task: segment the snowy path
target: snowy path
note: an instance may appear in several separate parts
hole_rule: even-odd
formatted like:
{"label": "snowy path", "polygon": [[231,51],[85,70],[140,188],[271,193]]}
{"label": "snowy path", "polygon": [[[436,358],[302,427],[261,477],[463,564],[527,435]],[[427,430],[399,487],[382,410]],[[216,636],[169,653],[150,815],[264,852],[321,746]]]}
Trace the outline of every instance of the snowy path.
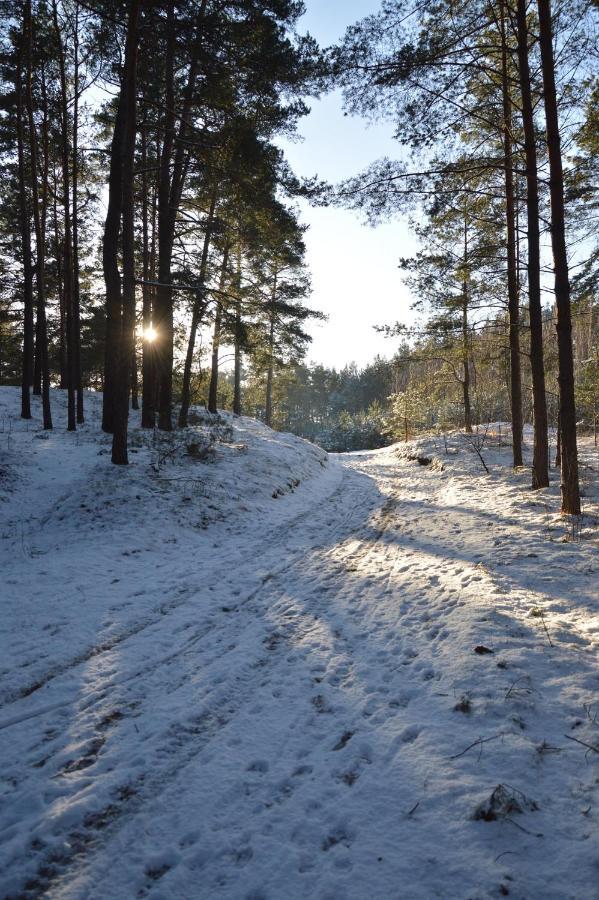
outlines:
{"label": "snowy path", "polygon": [[[195,556],[192,537],[153,550],[163,567],[153,572],[142,562],[124,579],[122,604],[114,603],[95,643],[89,639],[97,620],[50,648],[33,646],[45,658],[16,692],[12,682],[0,712],[3,796],[0,817],[0,875],[5,897],[96,898],[227,898],[245,900],[404,898],[598,898],[599,757],[565,735],[599,746],[597,545],[547,539],[556,522],[541,500],[523,492],[526,476],[480,478],[472,462],[444,472],[401,459],[391,450],[333,460],[302,499],[301,489],[279,503],[276,523],[256,521],[252,532],[207,530]],[[499,783],[523,793],[522,808],[488,822],[473,817]],[[93,592],[100,595],[113,580],[99,536]],[[144,614],[126,604],[143,593]]]}

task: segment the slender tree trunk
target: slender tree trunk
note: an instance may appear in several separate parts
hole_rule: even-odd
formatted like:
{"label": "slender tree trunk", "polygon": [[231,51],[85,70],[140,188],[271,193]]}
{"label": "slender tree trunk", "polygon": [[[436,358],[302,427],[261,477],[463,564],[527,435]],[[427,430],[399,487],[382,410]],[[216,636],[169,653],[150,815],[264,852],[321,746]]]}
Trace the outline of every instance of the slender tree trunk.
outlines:
{"label": "slender tree trunk", "polygon": [[[43,114],[43,138],[42,143],[44,183],[43,192],[44,197],[43,208],[43,222],[41,230],[44,237],[44,252],[45,250],[45,237],[46,201],[48,190],[49,156],[48,121],[48,108],[45,73],[45,64],[41,66],[41,79]],[[45,333],[43,318],[36,316],[35,339],[35,349],[33,391],[34,395],[42,396],[42,370],[43,344],[47,337],[42,338],[42,333]],[[55,179],[54,202],[54,210],[56,216],[56,179]],[[57,256],[57,265],[60,260]],[[61,382],[60,387],[64,386]]]}
{"label": "slender tree trunk", "polygon": [[[165,73],[165,99],[164,138],[160,162],[158,201],[158,285],[155,304],[158,320],[158,380],[159,406],[158,427],[163,430],[172,430],[173,318],[173,301],[171,283],[171,268],[177,213],[181,200],[189,159],[189,150],[185,141],[191,112],[198,70],[198,57],[199,47],[194,48],[185,89],[178,132],[175,133],[174,61],[175,43],[175,3],[169,2],[167,9],[167,39]],[[201,0],[197,15],[196,40],[198,43],[208,0]]]}
{"label": "slender tree trunk", "polygon": [[71,224],[70,187],[70,175],[69,168],[70,152],[68,126],[68,102],[66,76],[66,65],[62,37],[58,20],[57,0],[53,0],[52,9],[55,34],[58,50],[57,54],[60,79],[61,135],[62,200],[64,223],[64,287],[66,318],[67,356],[67,413],[68,417],[67,430],[72,431],[76,430],[76,404],[75,325],[73,271],[73,248]]}
{"label": "slender tree trunk", "polygon": [[134,323],[133,331],[131,365],[130,373],[131,383],[131,408],[134,410],[139,410],[139,394],[138,375],[137,344],[137,336],[136,327]]}
{"label": "slender tree trunk", "polygon": [[171,182],[171,160],[175,134],[174,85],[175,19],[173,0],[167,4],[167,36],[165,66],[165,110],[163,124],[164,135],[159,168],[158,201],[158,285],[155,298],[155,315],[158,337],[156,345],[157,378],[158,382],[158,427],[163,430],[172,431],[172,378],[173,356],[173,307],[172,290],[170,285],[172,253],[170,194]]}
{"label": "slender tree trunk", "polygon": [[123,199],[123,161],[125,149],[126,111],[125,87],[123,83],[119,97],[111,147],[108,186],[108,202],[102,246],[103,268],[106,296],[106,330],[102,429],[108,433],[114,433],[118,416],[119,360],[121,355],[122,331],[122,293],[120,272],[118,267],[121,222]]}
{"label": "slender tree trunk", "polygon": [[505,0],[501,0],[500,15],[502,55],[503,138],[507,239],[507,273],[508,295],[510,380],[510,397],[513,453],[513,464],[515,468],[523,465],[522,446],[523,420],[522,415],[522,379],[521,375],[519,290],[517,264],[516,229],[512,137],[512,103],[508,67],[508,52],[506,32]]}
{"label": "slender tree trunk", "polygon": [[207,221],[202,253],[197,291],[195,295],[192,313],[192,318],[183,376],[181,404],[178,422],[179,427],[187,427],[188,421],[188,414],[191,397],[191,374],[195,349],[195,344],[198,327],[206,308],[207,300],[205,294],[205,287],[209,250],[212,234],[214,214],[216,203],[216,193],[213,193]]}
{"label": "slender tree trunk", "polygon": [[274,363],[274,347],[275,325],[275,306],[278,282],[278,271],[275,269],[273,277],[273,285],[271,293],[271,304],[269,330],[269,359],[266,384],[265,411],[265,423],[268,427],[272,427],[273,407],[272,399],[273,387]]}
{"label": "slender tree trunk", "polygon": [[273,391],[273,379],[274,369],[273,358],[274,336],[274,314],[271,318],[269,336],[269,363],[267,373],[265,407],[265,423],[268,427],[272,427],[273,409],[273,401],[272,397]]}
{"label": "slender tree trunk", "polygon": [[464,224],[464,243],[463,260],[465,271],[462,286],[462,363],[463,373],[462,380],[464,415],[464,427],[466,433],[472,433],[472,419],[470,393],[470,356],[468,319],[469,297],[469,291],[467,270],[469,258],[468,233],[468,223],[465,217]]}
{"label": "slender tree trunk", "polygon": [[[34,116],[32,80],[32,29],[31,0],[25,0],[25,24],[27,56],[26,99],[28,118],[31,179],[31,190],[36,246],[37,331],[40,366],[43,419],[43,428],[49,430],[53,428],[50,399],[50,384],[45,293],[45,213],[42,219],[38,183],[38,168],[37,137]],[[44,175],[47,184],[47,164],[44,160]],[[45,208],[46,183],[43,188],[44,194],[44,206]]]}
{"label": "slender tree trunk", "polygon": [[559,407],[562,512],[575,515],[580,513],[580,493],[579,488],[573,355],[570,292],[565,230],[564,185],[555,79],[551,7],[550,0],[538,0],[540,48],[542,65],[550,177],[551,219],[551,237],[554,261],[557,316]]}
{"label": "slender tree trunk", "polygon": [[519,76],[522,98],[522,116],[525,144],[527,197],[528,280],[530,330],[530,354],[532,378],[534,423],[534,442],[532,476],[532,487],[537,490],[549,485],[549,463],[548,428],[543,351],[543,331],[540,274],[539,206],[536,141],[528,52],[527,0],[517,0],[517,21]]}
{"label": "slender tree trunk", "polygon": [[41,396],[42,392],[42,362],[41,364],[42,355],[41,321],[37,315],[37,302],[33,304],[36,314],[34,332],[35,341],[34,352],[34,362],[33,377],[32,394],[35,396]]}
{"label": "slender tree trunk", "polygon": [[241,306],[241,246],[238,244],[237,259],[237,272],[236,276],[237,292],[238,297],[235,304],[234,346],[234,384],[233,413],[236,415],[241,415],[242,408],[241,393],[241,347],[242,329]]}
{"label": "slender tree trunk", "polygon": [[15,75],[17,142],[18,158],[19,210],[23,263],[23,338],[21,393],[21,418],[32,419],[31,410],[30,389],[33,378],[34,343],[33,332],[33,270],[31,244],[31,230],[30,213],[26,183],[24,150],[22,66],[22,53],[18,51],[16,63]]}
{"label": "slender tree trunk", "polygon": [[149,236],[149,202],[148,193],[149,189],[148,172],[147,134],[145,126],[141,131],[142,183],[142,256],[143,284],[142,291],[143,309],[142,313],[143,329],[142,352],[142,411],[141,424],[143,428],[155,428],[155,389],[154,341],[150,339],[153,319],[152,310],[152,289],[149,284],[152,269]]}
{"label": "slender tree trunk", "polygon": [[73,271],[73,334],[74,376],[76,395],[76,420],[78,424],[84,424],[84,403],[81,362],[80,291],[79,250],[78,204],[78,140],[79,118],[79,4],[76,0],[75,7],[73,51],[74,55],[74,86],[73,119],[72,166],[72,249]]}
{"label": "slender tree trunk", "polygon": [[209,413],[217,413],[218,383],[219,369],[218,371],[221,325],[222,321],[223,295],[226,283],[226,276],[229,252],[229,248],[227,245],[224,250],[219,283],[219,295],[216,306],[212,347],[211,370],[211,376],[209,389],[208,406]]}
{"label": "slender tree trunk", "polygon": [[53,176],[54,188],[53,211],[54,243],[54,250],[56,262],[56,268],[57,288],[59,307],[59,356],[60,376],[59,385],[61,389],[66,389],[67,381],[66,350],[66,321],[62,269],[62,259],[63,253],[58,220],[57,199],[57,181],[55,170]]}
{"label": "slender tree trunk", "polygon": [[125,466],[128,462],[127,441],[130,379],[135,319],[135,245],[134,222],[134,169],[136,126],[136,85],[138,38],[139,0],[130,0],[123,79],[119,105],[123,104],[125,122],[122,139],[122,156],[119,162],[121,169],[122,203],[122,256],[123,264],[122,309],[117,347],[117,377],[114,408],[115,412],[112,448],[112,463]]}

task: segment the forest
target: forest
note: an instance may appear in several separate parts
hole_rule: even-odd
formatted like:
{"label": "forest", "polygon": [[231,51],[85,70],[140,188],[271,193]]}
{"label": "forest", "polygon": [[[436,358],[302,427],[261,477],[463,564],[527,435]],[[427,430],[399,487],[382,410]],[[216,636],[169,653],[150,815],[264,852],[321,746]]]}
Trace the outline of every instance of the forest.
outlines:
{"label": "forest", "polygon": [[[299,395],[318,391],[322,373],[301,368],[310,344],[309,321],[325,314],[309,306],[310,282],[297,198],[355,208],[372,223],[397,214],[410,215],[421,248],[414,257],[399,260],[419,314],[417,326],[391,322],[381,326],[403,343],[392,372],[367,404],[349,396],[340,413],[373,417],[387,409],[387,432],[399,416],[410,431],[440,423],[472,429],[472,424],[499,418],[514,424],[514,466],[522,465],[522,423],[534,420],[533,487],[548,482],[548,427],[558,428],[565,512],[579,512],[575,425],[597,428],[598,390],[596,190],[597,182],[597,93],[593,7],[587,3],[532,10],[524,3],[424,4],[422,9],[396,2],[349,28],[340,45],[325,49],[295,29],[302,3],[83,4],[52,1],[11,8],[3,21],[2,264],[0,375],[3,384],[22,383],[22,417],[30,416],[30,393],[42,396],[45,428],[53,427],[50,386],[66,389],[69,431],[85,421],[84,388],[103,390],[103,430],[114,435],[113,462],[127,463],[127,409],[141,407],[143,428],[185,428],[191,403],[201,401],[214,413],[219,401],[239,415],[246,390],[250,407],[267,422],[311,437],[332,412],[312,410],[300,425]],[[398,160],[383,159],[342,185],[296,179],[277,140],[295,131],[311,97],[340,86],[348,112],[391,118],[397,124]],[[232,390],[218,389],[222,369]]]}
{"label": "forest", "polygon": [[[494,900],[594,900],[597,895],[599,712],[599,0],[19,0],[0,4],[0,610],[0,900],[288,900]],[[383,320],[374,319],[375,286],[361,298],[356,331],[369,352],[356,359],[328,323],[353,315],[336,257],[347,221],[374,238],[398,229],[392,265],[401,289],[390,287]],[[316,264],[311,223],[330,222]],[[368,261],[348,248],[341,261],[353,277]],[[393,137],[370,159],[367,129]],[[317,153],[302,130],[316,121],[325,134]],[[362,139],[342,147],[345,120]]]}

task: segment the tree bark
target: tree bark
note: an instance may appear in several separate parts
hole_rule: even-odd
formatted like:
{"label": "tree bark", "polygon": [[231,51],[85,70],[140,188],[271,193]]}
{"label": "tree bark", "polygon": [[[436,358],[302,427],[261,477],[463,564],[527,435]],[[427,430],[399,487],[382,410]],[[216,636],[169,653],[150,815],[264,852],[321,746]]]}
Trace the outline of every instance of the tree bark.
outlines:
{"label": "tree bark", "polygon": [[156,290],[154,311],[157,331],[156,351],[158,402],[158,427],[163,430],[172,431],[172,378],[173,356],[173,308],[172,291],[170,286],[172,253],[170,194],[171,182],[171,159],[175,136],[174,83],[175,22],[173,1],[167,4],[167,35],[165,65],[165,111],[163,123],[164,136],[159,167],[158,202],[158,277],[159,285]]}
{"label": "tree bark", "polygon": [[[163,430],[172,430],[173,312],[173,301],[171,285],[171,268],[177,213],[181,200],[187,168],[184,157],[188,152],[185,141],[192,105],[198,69],[198,62],[195,51],[190,64],[187,83],[184,95],[178,133],[175,134],[174,59],[175,47],[175,3],[169,2],[167,10],[167,39],[165,73],[165,99],[164,138],[160,162],[158,201],[158,281],[155,303],[158,331],[157,354],[159,408],[158,427]],[[195,37],[199,36],[208,0],[202,0],[198,12]]]}
{"label": "tree bark", "polygon": [[512,136],[512,103],[508,72],[508,52],[506,32],[505,0],[501,0],[500,15],[502,58],[503,138],[507,243],[507,273],[508,295],[510,382],[510,398],[512,433],[513,459],[514,468],[523,466],[522,443],[523,426],[522,411],[522,379],[521,374],[519,288],[517,266],[516,228]]}
{"label": "tree bark", "polygon": [[528,53],[527,0],[517,0],[517,25],[519,76],[522,104],[522,116],[526,158],[528,262],[528,282],[530,329],[530,354],[532,378],[534,423],[534,442],[532,476],[532,487],[537,490],[549,485],[549,463],[548,428],[543,351],[543,340],[540,268],[539,204],[536,140]]}
{"label": "tree bark", "polygon": [[[26,37],[27,72],[26,77],[26,101],[28,117],[29,135],[31,190],[36,247],[37,336],[43,416],[43,428],[49,430],[53,428],[50,399],[50,383],[48,349],[45,291],[45,216],[40,209],[40,203],[38,183],[38,168],[37,137],[34,116],[32,78],[32,55],[33,27],[31,9],[31,0],[26,0],[24,21]],[[47,162],[44,160],[44,178],[47,185]],[[44,208],[45,204],[46,185],[44,186]]]}
{"label": "tree bark", "polygon": [[550,0],[538,0],[540,49],[543,75],[546,134],[550,174],[551,220],[551,238],[554,262],[557,321],[559,401],[560,457],[562,513],[580,515],[580,492],[579,488],[572,334],[569,275],[565,231],[564,184],[555,79],[551,7]]}
{"label": "tree bark", "polygon": [[241,307],[241,248],[239,244],[237,254],[237,263],[236,286],[238,296],[235,305],[234,346],[234,384],[233,413],[236,415],[241,415],[242,408],[241,393],[241,342],[242,330]]}
{"label": "tree bark", "polygon": [[131,394],[131,408],[136,411],[139,410],[139,396],[138,373],[137,346],[137,336],[135,323],[133,327],[132,347],[131,366],[130,370],[131,386],[130,392]]}
{"label": "tree bark", "polygon": [[114,408],[115,412],[112,447],[112,463],[119,465],[128,465],[127,437],[128,425],[129,395],[135,319],[135,245],[134,222],[134,170],[136,127],[136,85],[138,38],[139,0],[131,0],[128,21],[123,79],[121,94],[125,122],[122,138],[121,175],[122,197],[122,260],[123,264],[122,309],[120,313],[120,326],[117,330],[117,376]]}
{"label": "tree bark", "polygon": [[54,194],[53,205],[54,249],[56,264],[56,269],[57,287],[59,311],[59,365],[60,369],[59,378],[59,383],[60,389],[66,389],[67,381],[66,348],[66,323],[62,271],[62,246],[59,228],[57,204],[57,180],[56,173],[54,170],[53,175],[53,190]]}
{"label": "tree bark", "polygon": [[120,272],[118,264],[123,197],[123,160],[125,149],[126,117],[126,102],[124,80],[119,96],[111,147],[108,186],[108,202],[102,246],[103,268],[106,296],[106,327],[102,429],[108,433],[114,433],[117,418],[119,367],[122,321],[122,292]]}
{"label": "tree bark", "polygon": [[142,265],[143,277],[142,298],[143,306],[142,315],[143,329],[142,352],[142,411],[141,422],[142,428],[155,428],[155,393],[156,387],[154,353],[154,341],[148,338],[153,321],[152,304],[152,287],[147,283],[151,280],[152,268],[149,234],[149,200],[147,137],[145,126],[141,131],[142,185]]}
{"label": "tree bark", "polygon": [[464,415],[464,428],[466,433],[472,433],[472,419],[470,395],[470,361],[468,316],[469,298],[467,269],[468,263],[468,223],[466,217],[464,223],[464,243],[463,260],[465,272],[462,285],[462,359],[463,375],[462,380]]}
{"label": "tree bark", "polygon": [[275,313],[274,306],[276,299],[277,289],[278,273],[275,269],[271,297],[271,305],[269,329],[269,361],[267,373],[265,404],[265,423],[268,427],[272,427],[272,421],[273,407],[272,398],[274,367],[274,345],[275,323]]}
{"label": "tree bark", "polygon": [[226,283],[226,276],[229,252],[229,247],[226,245],[223,255],[219,285],[219,290],[220,294],[217,300],[215,315],[212,350],[211,367],[211,376],[209,389],[208,406],[208,412],[215,414],[218,412],[217,408],[218,388],[220,336],[222,317],[223,301],[222,296]]}
{"label": "tree bark", "polygon": [[205,285],[209,250],[212,234],[214,215],[216,203],[216,192],[212,197],[206,227],[199,273],[198,285],[195,295],[192,312],[192,319],[184,368],[181,403],[178,421],[178,427],[187,427],[188,421],[188,414],[191,397],[191,373],[194,355],[197,330],[206,308],[207,302],[205,294]]}
{"label": "tree bark", "polygon": [[20,47],[17,55],[15,73],[16,121],[18,160],[19,210],[23,263],[23,341],[21,391],[21,418],[32,419],[31,408],[30,390],[33,378],[34,348],[33,327],[33,270],[31,244],[31,227],[25,170],[23,117],[22,54]]}
{"label": "tree bark", "polygon": [[79,237],[78,208],[78,144],[79,108],[79,4],[76,0],[75,8],[73,50],[74,56],[74,84],[73,117],[72,170],[72,251],[73,273],[73,334],[74,376],[76,395],[76,420],[78,424],[84,424],[84,403],[81,362],[80,307]]}
{"label": "tree bark", "polygon": [[269,338],[270,356],[267,374],[266,386],[265,409],[265,423],[268,427],[272,427],[272,421],[273,407],[272,398],[274,369],[273,364],[274,321],[274,317],[271,318]]}
{"label": "tree bark", "polygon": [[66,316],[67,358],[67,430],[72,431],[76,430],[76,382],[75,323],[73,277],[73,247],[71,226],[70,177],[69,168],[70,152],[68,126],[68,104],[65,56],[61,32],[58,20],[57,0],[53,0],[52,11],[57,49],[60,85],[61,131],[61,144],[60,151],[62,175],[62,198],[64,229],[63,251],[64,269],[64,292]]}

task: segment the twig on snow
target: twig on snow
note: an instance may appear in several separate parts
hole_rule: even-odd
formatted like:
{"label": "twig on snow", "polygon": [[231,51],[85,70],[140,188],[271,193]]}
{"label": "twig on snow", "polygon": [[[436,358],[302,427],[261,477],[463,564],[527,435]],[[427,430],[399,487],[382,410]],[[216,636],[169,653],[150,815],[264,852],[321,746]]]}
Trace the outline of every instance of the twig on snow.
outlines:
{"label": "twig on snow", "polygon": [[482,754],[482,745],[500,738],[504,736],[503,732],[499,733],[499,734],[485,738],[480,737],[459,753],[456,754],[449,757],[449,759],[455,759],[459,758],[467,753],[472,747],[480,746],[479,759]]}
{"label": "twig on snow", "polygon": [[536,836],[534,837],[540,838],[544,837],[544,833],[536,833],[531,831],[518,823],[509,817],[505,817],[505,821],[510,823],[525,833],[531,836]]}
{"label": "twig on snow", "polygon": [[532,689],[528,687],[522,688],[516,688],[516,685],[520,682],[524,680],[528,680],[528,676],[520,676],[512,682],[505,694],[504,700],[509,699],[512,695],[512,691],[521,691],[525,693],[531,693]]}
{"label": "twig on snow", "polygon": [[599,748],[593,745],[569,735],[565,734],[564,737],[583,746],[587,748],[587,753],[589,751],[593,751],[599,754]]}
{"label": "twig on snow", "polygon": [[550,647],[554,648],[554,645],[552,641],[548,630],[543,612],[541,610],[540,616]]}

